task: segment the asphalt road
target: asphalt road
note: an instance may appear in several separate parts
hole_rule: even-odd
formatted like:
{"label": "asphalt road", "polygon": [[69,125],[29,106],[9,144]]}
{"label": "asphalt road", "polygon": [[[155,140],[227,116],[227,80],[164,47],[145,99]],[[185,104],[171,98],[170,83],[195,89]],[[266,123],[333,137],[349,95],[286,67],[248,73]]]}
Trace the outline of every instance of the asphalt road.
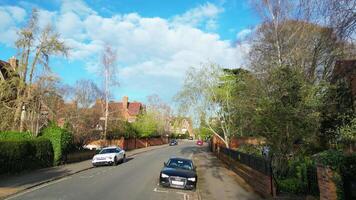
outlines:
{"label": "asphalt road", "polygon": [[34,188],[7,199],[28,200],[69,200],[73,199],[78,200],[107,200],[121,199],[154,200],[166,199],[173,200],[188,200],[197,199],[197,193],[194,191],[190,191],[174,189],[169,189],[158,186],[159,171],[163,166],[163,162],[168,160],[169,157],[176,156],[192,158],[194,153],[198,152],[198,147],[192,142],[182,142],[177,146],[167,147],[140,154],[130,158],[129,157],[127,162],[116,166],[111,166],[95,168]]}

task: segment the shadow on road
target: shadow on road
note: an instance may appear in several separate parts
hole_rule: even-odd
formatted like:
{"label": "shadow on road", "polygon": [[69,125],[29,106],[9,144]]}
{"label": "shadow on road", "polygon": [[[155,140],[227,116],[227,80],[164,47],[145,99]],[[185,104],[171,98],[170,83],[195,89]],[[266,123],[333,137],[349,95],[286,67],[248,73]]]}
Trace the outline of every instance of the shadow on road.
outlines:
{"label": "shadow on road", "polygon": [[59,168],[45,168],[47,169],[43,169],[37,170],[33,172],[24,172],[20,174],[12,175],[7,175],[1,176],[0,181],[0,187],[8,188],[15,187],[20,187],[26,185],[40,182],[48,180],[50,178],[55,177],[59,177],[64,175],[70,173],[70,170]]}

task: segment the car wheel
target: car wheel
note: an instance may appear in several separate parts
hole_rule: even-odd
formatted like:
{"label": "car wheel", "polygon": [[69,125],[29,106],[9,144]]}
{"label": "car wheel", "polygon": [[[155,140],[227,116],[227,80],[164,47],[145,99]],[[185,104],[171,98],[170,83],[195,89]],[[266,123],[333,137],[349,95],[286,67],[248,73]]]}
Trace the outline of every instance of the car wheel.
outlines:
{"label": "car wheel", "polygon": [[114,166],[118,164],[117,157],[114,157],[114,162],[111,164]]}

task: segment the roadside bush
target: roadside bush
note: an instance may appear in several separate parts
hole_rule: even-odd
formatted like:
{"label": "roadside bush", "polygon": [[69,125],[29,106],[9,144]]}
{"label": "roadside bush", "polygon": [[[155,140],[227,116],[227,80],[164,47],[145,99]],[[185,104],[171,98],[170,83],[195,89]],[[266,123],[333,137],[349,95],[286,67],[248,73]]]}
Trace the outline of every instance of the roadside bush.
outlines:
{"label": "roadside bush", "polygon": [[122,137],[126,138],[124,139],[134,138],[139,134],[132,124],[126,121],[118,120],[116,121],[111,122],[114,123],[108,131],[107,135],[107,139],[119,139]]}
{"label": "roadside bush", "polygon": [[35,138],[31,135],[32,134],[28,132],[24,132],[8,131],[3,131],[5,132],[0,132],[0,140],[15,140],[28,139]]}
{"label": "roadside bush", "polygon": [[306,186],[300,179],[296,178],[287,178],[289,179],[281,180],[278,182],[279,190],[282,192],[284,192],[296,194],[300,194],[304,193],[304,189]]}
{"label": "roadside bush", "polygon": [[241,152],[254,155],[260,157],[262,157],[262,151],[263,147],[262,146],[247,144],[243,144],[245,145],[241,145],[237,150]]}
{"label": "roadside bush", "polygon": [[47,167],[51,166],[53,162],[53,151],[52,146],[49,140],[43,138],[39,139],[35,139],[15,140],[4,140],[0,141],[0,174],[9,173],[16,173],[20,172],[24,170],[28,170],[40,168]]}
{"label": "roadside bush", "polygon": [[54,159],[53,164],[56,165],[60,164],[60,162],[63,156],[64,155],[69,152],[70,149],[73,142],[73,138],[72,134],[65,129],[63,129],[59,127],[53,123],[50,124],[50,125],[43,130],[42,135],[41,137],[46,138],[50,140],[53,148],[54,154]]}
{"label": "roadside bush", "polygon": [[286,173],[279,176],[277,182],[279,191],[283,192],[296,194],[301,195],[299,194],[318,196],[319,194],[319,189],[317,179],[317,175],[316,166],[314,162],[311,158],[307,157],[301,157],[292,159],[288,163]]}

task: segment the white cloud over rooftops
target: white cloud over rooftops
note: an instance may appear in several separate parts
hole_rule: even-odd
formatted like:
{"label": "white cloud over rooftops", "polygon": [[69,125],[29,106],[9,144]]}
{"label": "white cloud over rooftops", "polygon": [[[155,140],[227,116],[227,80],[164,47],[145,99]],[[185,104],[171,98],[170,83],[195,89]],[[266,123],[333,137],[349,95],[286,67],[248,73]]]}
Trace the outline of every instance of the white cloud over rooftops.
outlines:
{"label": "white cloud over rooftops", "polygon": [[[101,52],[104,44],[109,44],[117,51],[119,79],[123,87],[133,87],[138,90],[144,86],[144,90],[164,96],[173,96],[177,91],[188,68],[198,66],[202,63],[211,62],[228,68],[240,67],[249,48],[248,44],[238,46],[233,44],[228,40],[222,40],[218,34],[206,31],[214,30],[218,25],[218,16],[224,9],[210,3],[200,5],[182,14],[168,19],[157,17],[144,17],[137,13],[119,14],[109,17],[103,17],[89,7],[82,1],[72,1],[64,0],[59,11],[53,12],[41,9],[39,13],[46,17],[42,20],[41,24],[53,23],[70,49],[70,59],[82,61],[86,63],[83,67],[95,74],[98,70]],[[18,12],[15,17],[9,14],[8,8],[0,7],[0,18],[1,16],[0,28],[7,27],[9,31],[0,34],[0,42],[6,44],[11,40],[7,34],[11,34],[11,29],[16,29],[17,21],[22,20],[26,14],[21,13],[21,7],[16,7]],[[240,33],[240,38],[246,33]]]}

